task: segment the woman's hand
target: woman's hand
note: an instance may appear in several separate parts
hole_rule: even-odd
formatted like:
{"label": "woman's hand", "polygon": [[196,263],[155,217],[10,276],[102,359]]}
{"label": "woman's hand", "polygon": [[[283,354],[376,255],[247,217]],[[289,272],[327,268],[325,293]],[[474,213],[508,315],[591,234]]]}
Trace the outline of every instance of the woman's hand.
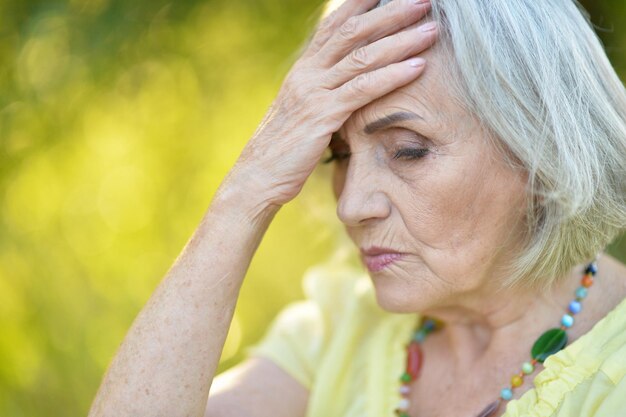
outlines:
{"label": "woman's hand", "polygon": [[406,28],[424,17],[430,9],[430,2],[422,0],[395,0],[383,7],[370,10],[378,0],[346,0],[344,4],[321,22],[307,47],[287,75],[276,98],[253,136],[245,146],[230,175],[241,172],[246,174],[236,177],[245,182],[246,190],[263,199],[263,204],[281,206],[293,199],[301,190],[305,182],[318,163],[330,141],[332,133],[338,130],[354,111],[397,88],[407,84],[420,75],[424,67],[424,59],[414,57],[434,43],[437,31],[432,23]]}

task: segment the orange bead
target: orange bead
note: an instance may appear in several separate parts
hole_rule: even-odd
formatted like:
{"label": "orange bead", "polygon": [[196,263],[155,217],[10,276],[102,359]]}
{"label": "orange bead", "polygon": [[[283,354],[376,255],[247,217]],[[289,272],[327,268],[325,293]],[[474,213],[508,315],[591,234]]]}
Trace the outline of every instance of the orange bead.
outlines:
{"label": "orange bead", "polygon": [[511,378],[511,383],[512,387],[518,387],[522,385],[523,381],[523,379],[518,375],[516,375]]}
{"label": "orange bead", "polygon": [[439,319],[435,318],[431,318],[433,321],[435,325],[435,329],[438,330],[439,330],[445,327],[445,322]]}
{"label": "orange bead", "polygon": [[582,280],[582,286],[588,288],[592,286],[594,281],[593,278],[593,276],[589,275],[585,275],[583,279]]}

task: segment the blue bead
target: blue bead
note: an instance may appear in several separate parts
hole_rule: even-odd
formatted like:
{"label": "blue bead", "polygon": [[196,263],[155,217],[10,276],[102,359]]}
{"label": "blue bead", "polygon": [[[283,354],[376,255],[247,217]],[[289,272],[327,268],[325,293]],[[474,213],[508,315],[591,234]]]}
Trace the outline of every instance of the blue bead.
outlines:
{"label": "blue bead", "polygon": [[505,388],[501,390],[501,395],[500,393],[501,398],[507,401],[511,399],[513,395],[513,394],[510,388]]}
{"label": "blue bead", "polygon": [[435,323],[433,320],[429,319],[427,319],[424,323],[423,327],[429,332],[435,329]]}
{"label": "blue bead", "polygon": [[587,290],[586,288],[581,286],[576,289],[576,293],[575,293],[577,298],[585,298],[587,295]]}
{"label": "blue bead", "polygon": [[569,314],[565,314],[562,318],[561,323],[563,326],[568,327],[568,328],[572,326],[574,322],[574,318],[570,315]]}
{"label": "blue bead", "polygon": [[413,339],[414,340],[421,343],[422,342],[425,340],[427,333],[424,329],[420,329],[414,334]]}
{"label": "blue bead", "polygon": [[576,314],[580,312],[582,307],[581,303],[578,301],[574,300],[570,302],[569,306],[569,310],[572,314]]}
{"label": "blue bead", "polygon": [[591,273],[592,275],[596,275],[597,271],[597,267],[595,263],[590,263],[585,270],[585,274],[587,274]]}

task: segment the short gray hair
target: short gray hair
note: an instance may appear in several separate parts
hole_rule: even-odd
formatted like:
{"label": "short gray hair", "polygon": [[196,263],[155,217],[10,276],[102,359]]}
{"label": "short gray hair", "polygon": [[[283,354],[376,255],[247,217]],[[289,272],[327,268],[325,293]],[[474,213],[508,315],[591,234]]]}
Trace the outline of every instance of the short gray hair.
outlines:
{"label": "short gray hair", "polygon": [[[445,49],[453,59],[449,66],[454,83],[452,88],[466,110],[477,118],[507,162],[526,171],[529,179],[527,217],[528,226],[523,248],[511,266],[502,287],[511,288],[521,286],[546,290],[567,276],[576,264],[590,261],[626,228],[626,91],[608,59],[600,41],[594,31],[588,14],[576,0],[432,0],[432,20],[439,22],[440,34],[436,47]],[[380,0],[378,7],[392,0]]]}

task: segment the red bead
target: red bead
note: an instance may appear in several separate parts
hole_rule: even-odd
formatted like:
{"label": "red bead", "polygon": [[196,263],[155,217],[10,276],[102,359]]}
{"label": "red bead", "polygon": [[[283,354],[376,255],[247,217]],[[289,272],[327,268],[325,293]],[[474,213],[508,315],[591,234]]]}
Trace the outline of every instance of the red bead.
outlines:
{"label": "red bead", "polygon": [[413,380],[415,380],[419,374],[422,364],[422,352],[418,342],[413,341],[409,344],[408,350],[406,372],[410,374]]}
{"label": "red bead", "polygon": [[582,280],[582,286],[583,286],[587,288],[591,287],[594,281],[593,278],[593,276],[589,275],[585,275]]}

